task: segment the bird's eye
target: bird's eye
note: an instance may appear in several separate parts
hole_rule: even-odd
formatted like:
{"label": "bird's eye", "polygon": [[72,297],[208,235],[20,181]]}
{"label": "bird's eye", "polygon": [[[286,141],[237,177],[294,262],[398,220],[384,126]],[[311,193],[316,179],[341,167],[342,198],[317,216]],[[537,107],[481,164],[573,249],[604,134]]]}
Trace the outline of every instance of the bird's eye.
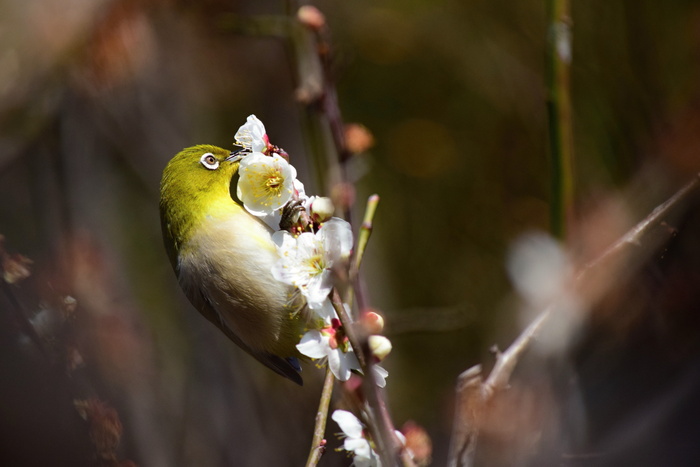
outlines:
{"label": "bird's eye", "polygon": [[200,163],[206,168],[210,170],[216,170],[219,166],[219,162],[216,158],[212,153],[204,153],[200,159]]}

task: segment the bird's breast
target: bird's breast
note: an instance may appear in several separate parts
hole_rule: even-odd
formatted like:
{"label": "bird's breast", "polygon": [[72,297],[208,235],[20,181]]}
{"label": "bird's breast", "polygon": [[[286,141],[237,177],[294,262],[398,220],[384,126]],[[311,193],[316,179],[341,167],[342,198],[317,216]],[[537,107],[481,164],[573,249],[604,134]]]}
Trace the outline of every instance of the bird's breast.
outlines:
{"label": "bird's breast", "polygon": [[246,212],[225,215],[207,215],[180,252],[179,263],[179,279],[183,289],[195,306],[201,311],[203,306],[211,306],[218,315],[222,325],[227,327],[252,349],[261,350],[280,355],[292,355],[299,336],[296,321],[290,318],[293,288],[274,279],[271,271],[278,258],[277,250],[271,238],[272,232],[265,224]]}

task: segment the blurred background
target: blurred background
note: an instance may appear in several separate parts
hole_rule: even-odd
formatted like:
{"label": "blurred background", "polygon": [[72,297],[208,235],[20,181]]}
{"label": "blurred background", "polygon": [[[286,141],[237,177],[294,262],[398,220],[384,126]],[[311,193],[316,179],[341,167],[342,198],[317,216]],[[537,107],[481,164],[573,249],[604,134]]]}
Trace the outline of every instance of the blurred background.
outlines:
{"label": "blurred background", "polygon": [[[28,266],[32,275],[5,287],[0,304],[0,465],[302,466],[308,451],[323,372],[306,365],[302,389],[256,364],[193,310],[178,287],[162,246],[158,213],[158,187],[163,166],[181,148],[205,142],[232,149],[233,135],[250,113],[262,119],[273,142],[287,150],[310,194],[330,194],[329,176],[314,159],[328,141],[317,135],[326,128],[295,96],[303,60],[288,28],[278,26],[295,8],[282,1],[80,0],[0,0],[0,232],[4,237],[4,265]],[[369,301],[385,315],[394,350],[385,363],[390,373],[386,394],[397,427],[410,420],[424,427],[433,441],[433,465],[446,464],[457,374],[477,363],[492,366],[491,346],[507,347],[532,315],[513,290],[506,269],[512,242],[525,232],[549,230],[549,176],[544,53],[547,34],[544,3],[495,0],[326,0],[313,3],[325,14],[331,33],[334,75],[344,121],[362,124],[373,134],[375,145],[348,162],[348,172],[356,185],[354,219],[360,218],[367,195],[379,193],[381,200],[363,269]],[[605,277],[606,294],[586,302],[587,313],[556,347],[534,346],[514,375],[511,391],[497,405],[479,440],[478,465],[698,465],[700,461],[700,221],[697,196],[690,196],[663,226],[662,243],[636,248],[633,258]],[[700,2],[574,1],[573,84],[577,218],[570,231],[572,262],[589,260],[700,170]],[[338,427],[328,422],[329,450],[320,465],[348,465],[351,460],[336,452]],[[543,334],[563,332],[553,323]]]}

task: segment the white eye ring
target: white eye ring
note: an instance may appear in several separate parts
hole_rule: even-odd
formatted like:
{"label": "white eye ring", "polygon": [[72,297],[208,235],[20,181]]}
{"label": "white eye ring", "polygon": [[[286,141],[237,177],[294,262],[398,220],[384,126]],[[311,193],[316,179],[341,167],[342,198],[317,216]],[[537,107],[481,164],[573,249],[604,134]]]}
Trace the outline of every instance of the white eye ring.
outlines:
{"label": "white eye ring", "polygon": [[216,158],[212,153],[209,152],[202,155],[200,159],[200,163],[206,168],[210,170],[216,170],[219,166],[219,162]]}

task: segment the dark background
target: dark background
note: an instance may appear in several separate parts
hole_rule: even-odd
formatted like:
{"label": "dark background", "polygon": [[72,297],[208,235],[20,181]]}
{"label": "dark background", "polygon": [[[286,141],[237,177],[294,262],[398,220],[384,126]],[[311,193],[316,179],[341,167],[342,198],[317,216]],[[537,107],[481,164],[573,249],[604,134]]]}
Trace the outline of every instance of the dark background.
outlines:
{"label": "dark background", "polygon": [[[158,218],[158,185],[164,164],[181,148],[204,142],[231,148],[236,130],[252,112],[264,122],[272,141],[286,149],[309,193],[318,194],[325,174],[314,173],[306,109],[294,99],[298,59],[286,37],[242,27],[263,16],[280,17],[288,12],[284,2],[143,0],[1,1],[0,7],[0,228],[7,250],[31,257],[33,276],[9,288],[20,309],[4,294],[0,299],[0,460],[3,465],[95,465],[88,425],[75,410],[73,400],[96,397],[116,410],[124,429],[115,462],[130,459],[141,466],[302,465],[308,450],[322,372],[307,364],[303,389],[282,380],[244,355],[192,309],[178,288],[163,249]],[[346,121],[364,124],[374,135],[376,146],[349,163],[357,189],[356,219],[368,194],[380,193],[381,201],[364,267],[369,300],[385,315],[394,350],[385,365],[390,372],[386,394],[397,426],[410,419],[426,427],[434,442],[434,465],[445,464],[452,419],[454,381],[460,372],[479,362],[491,367],[490,345],[508,346],[524,323],[505,269],[510,244],[523,232],[549,229],[549,175],[544,71],[547,30],[543,1],[319,1],[331,30],[340,107]],[[608,294],[594,303],[565,346],[554,353],[534,347],[514,376],[513,389],[479,444],[481,465],[697,465],[700,455],[698,330],[700,249],[697,200],[691,197],[668,223],[664,244],[634,249],[640,267],[609,276]],[[575,255],[590,258],[695,175],[700,167],[700,2],[573,1],[573,85],[577,222],[571,229]],[[350,460],[335,452],[337,428],[331,421],[326,434],[331,446],[321,465],[347,465]],[[21,314],[31,319],[45,351],[42,355],[22,327]],[[77,309],[64,320],[62,299],[69,295],[77,300]]]}

